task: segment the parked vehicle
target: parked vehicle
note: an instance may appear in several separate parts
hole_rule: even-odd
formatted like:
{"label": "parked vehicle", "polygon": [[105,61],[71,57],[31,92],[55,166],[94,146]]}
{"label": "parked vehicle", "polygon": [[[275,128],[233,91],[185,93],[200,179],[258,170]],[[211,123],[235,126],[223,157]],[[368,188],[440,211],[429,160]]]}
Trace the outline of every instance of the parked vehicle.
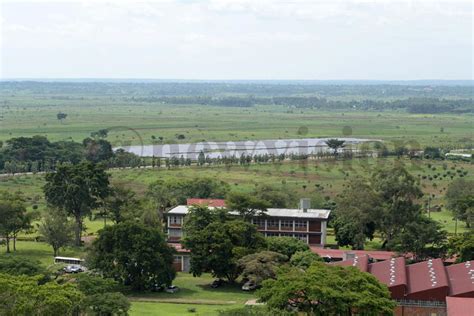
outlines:
{"label": "parked vehicle", "polygon": [[69,265],[65,267],[64,270],[67,273],[79,273],[84,271],[84,268],[80,265]]}
{"label": "parked vehicle", "polygon": [[245,291],[252,291],[256,289],[257,289],[257,285],[254,281],[250,280],[250,281],[245,282],[243,286],[242,285],[242,290]]}
{"label": "parked vehicle", "polygon": [[214,280],[211,284],[211,288],[217,288],[223,285],[224,283],[225,282],[221,279],[218,279]]}
{"label": "parked vehicle", "polygon": [[170,293],[175,293],[179,291],[179,287],[178,287],[174,285],[170,285],[172,286],[168,286],[165,290],[165,292]]}

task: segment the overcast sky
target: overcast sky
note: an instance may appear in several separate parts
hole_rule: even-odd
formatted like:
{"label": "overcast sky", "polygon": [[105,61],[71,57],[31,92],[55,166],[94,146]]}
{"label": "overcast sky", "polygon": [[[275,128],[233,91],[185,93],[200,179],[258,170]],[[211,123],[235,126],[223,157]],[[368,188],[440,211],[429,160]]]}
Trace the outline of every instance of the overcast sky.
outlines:
{"label": "overcast sky", "polygon": [[384,80],[427,79],[473,79],[473,6],[471,0],[455,1],[337,1],[291,0],[283,1],[233,0],[157,1],[138,3],[130,1],[31,1],[27,2],[3,0],[1,6],[1,78],[143,78],[176,79],[365,79]]}

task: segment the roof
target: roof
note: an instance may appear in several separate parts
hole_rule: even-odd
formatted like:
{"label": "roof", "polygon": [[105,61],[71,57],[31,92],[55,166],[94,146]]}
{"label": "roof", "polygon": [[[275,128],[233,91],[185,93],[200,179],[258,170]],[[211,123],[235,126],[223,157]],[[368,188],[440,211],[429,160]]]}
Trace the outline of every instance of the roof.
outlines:
{"label": "roof", "polygon": [[450,316],[470,316],[474,315],[474,298],[466,298],[452,297],[448,297],[446,298],[447,308],[447,315]]}
{"label": "roof", "polygon": [[369,268],[369,272],[377,278],[381,282],[385,284],[390,287],[401,285],[406,285],[407,283],[406,269],[405,258],[401,257],[394,258],[384,261],[382,261],[370,264]]}
{"label": "roof", "polygon": [[224,207],[226,206],[225,201],[224,199],[210,199],[192,198],[188,198],[187,200],[187,204],[188,206],[195,205],[205,205],[213,207]]}
{"label": "roof", "polygon": [[319,247],[313,247],[315,246],[309,248],[315,253],[316,253],[322,257],[330,257],[336,259],[340,259],[344,260],[348,254],[354,254],[360,257],[360,256],[367,255],[377,261],[382,260],[387,260],[395,257],[396,253],[389,251],[377,251],[355,250],[333,249],[327,249]]}
{"label": "roof", "polygon": [[465,295],[469,293],[474,293],[474,260],[466,261],[467,262],[451,265],[446,267],[446,270],[450,286],[449,296],[460,296]]}
{"label": "roof", "polygon": [[430,259],[430,260],[417,263],[406,266],[408,285],[407,294],[409,294],[431,290],[436,288],[445,287],[449,286],[445,270],[443,263],[441,259]]}
{"label": "roof", "polygon": [[[312,219],[316,218],[321,219],[328,219],[330,212],[330,210],[322,209],[308,209],[306,213],[301,209],[294,209],[272,208],[268,208],[266,214],[267,216],[276,217],[286,217],[307,218]],[[167,212],[169,214],[179,214],[186,215],[190,206],[184,205],[179,205],[172,209]],[[214,207],[210,207],[211,209]]]}
{"label": "roof", "polygon": [[369,266],[369,256],[367,255],[363,255],[361,256],[355,255],[354,258],[349,259],[344,261],[333,262],[334,265],[341,266],[352,266],[357,267],[360,271],[367,272],[368,272]]}

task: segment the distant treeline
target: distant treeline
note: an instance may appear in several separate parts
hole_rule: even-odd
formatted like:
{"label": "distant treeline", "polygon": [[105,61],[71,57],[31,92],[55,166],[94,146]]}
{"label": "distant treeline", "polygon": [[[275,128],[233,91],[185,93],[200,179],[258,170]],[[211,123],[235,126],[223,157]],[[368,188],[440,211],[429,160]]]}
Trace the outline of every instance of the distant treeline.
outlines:
{"label": "distant treeline", "polygon": [[94,96],[99,97],[109,96],[114,97],[136,97],[140,98],[182,96],[211,96],[248,95],[272,97],[277,96],[299,96],[342,97],[348,96],[370,98],[407,98],[411,97],[430,98],[444,98],[448,97],[463,98],[473,98],[474,94],[472,82],[460,83],[427,82],[396,84],[381,82],[364,83],[350,82],[298,81],[214,82],[82,82],[11,81],[2,81],[0,85],[0,94],[5,96],[20,95],[38,95],[50,97],[57,99],[75,99]]}
{"label": "distant treeline", "polygon": [[350,109],[371,110],[396,110],[403,109],[411,113],[467,113],[474,112],[474,106],[473,99],[452,99],[424,98],[412,98],[390,101],[373,100],[351,101],[332,101],[325,98],[318,97],[300,96],[274,97],[258,97],[252,96],[230,97],[184,96],[180,97],[137,97],[127,98],[127,101],[138,102],[145,102],[169,104],[192,104],[235,107],[250,107],[258,104],[263,105],[282,105],[297,108],[336,109],[346,110]]}

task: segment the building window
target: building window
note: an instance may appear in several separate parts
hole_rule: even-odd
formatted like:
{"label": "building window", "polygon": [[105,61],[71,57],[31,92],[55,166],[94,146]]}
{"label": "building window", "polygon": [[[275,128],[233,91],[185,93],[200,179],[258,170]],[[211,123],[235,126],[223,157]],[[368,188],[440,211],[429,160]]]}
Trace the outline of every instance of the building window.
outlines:
{"label": "building window", "polygon": [[171,237],[182,237],[182,230],[180,229],[169,229],[168,235]]}
{"label": "building window", "polygon": [[253,219],[254,226],[255,224],[258,227],[265,227],[265,219],[257,218],[255,219]]}
{"label": "building window", "polygon": [[307,235],[305,234],[294,234],[294,237],[305,242],[307,242]]}
{"label": "building window", "polygon": [[281,229],[293,229],[293,221],[291,220],[281,220]]}
{"label": "building window", "polygon": [[278,227],[278,220],[272,219],[268,219],[267,222],[267,227]]}
{"label": "building window", "polygon": [[279,233],[268,232],[270,233],[266,233],[266,237],[278,237],[279,235]]}
{"label": "building window", "polygon": [[175,225],[181,225],[182,221],[182,217],[180,216],[171,216],[170,219],[170,224]]}
{"label": "building window", "polygon": [[306,221],[298,220],[296,220],[295,223],[295,227],[298,228],[306,228],[307,225]]}

